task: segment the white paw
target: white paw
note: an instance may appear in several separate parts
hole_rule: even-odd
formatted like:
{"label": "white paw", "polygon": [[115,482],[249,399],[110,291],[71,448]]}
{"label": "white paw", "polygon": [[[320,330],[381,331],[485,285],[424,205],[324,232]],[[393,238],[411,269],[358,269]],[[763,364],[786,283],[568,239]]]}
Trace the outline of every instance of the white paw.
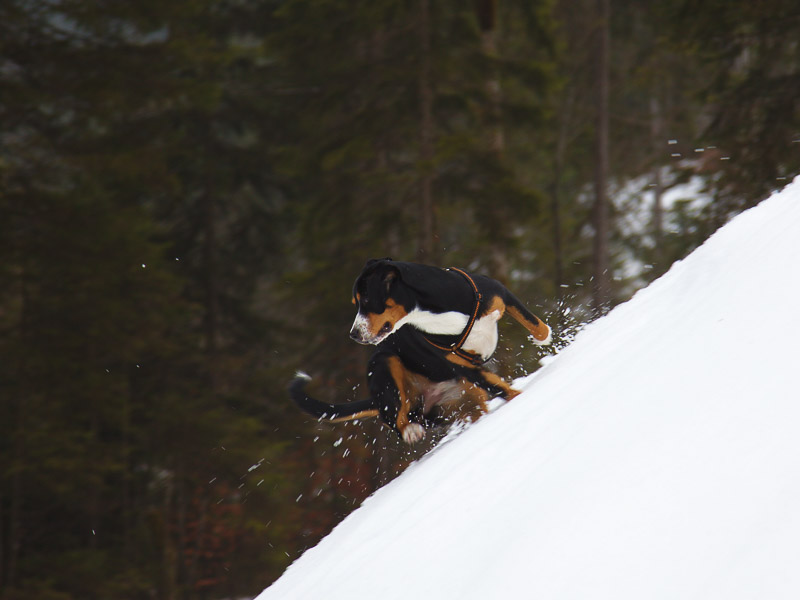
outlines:
{"label": "white paw", "polygon": [[425,430],[420,424],[414,423],[410,423],[402,430],[402,437],[405,442],[410,445],[415,443],[423,439],[425,435]]}

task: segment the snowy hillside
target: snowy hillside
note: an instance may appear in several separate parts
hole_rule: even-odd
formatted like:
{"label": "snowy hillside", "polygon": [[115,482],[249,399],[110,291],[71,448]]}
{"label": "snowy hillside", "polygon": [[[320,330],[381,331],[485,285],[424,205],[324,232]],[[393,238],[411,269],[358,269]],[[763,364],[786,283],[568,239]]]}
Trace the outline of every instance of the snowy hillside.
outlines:
{"label": "snowy hillside", "polygon": [[800,598],[800,279],[800,181],[733,220],[670,272],[579,334],[573,344],[526,382],[524,393],[411,467],[396,480],[377,492],[315,547],[306,552],[258,600],[429,599],[711,599]]}

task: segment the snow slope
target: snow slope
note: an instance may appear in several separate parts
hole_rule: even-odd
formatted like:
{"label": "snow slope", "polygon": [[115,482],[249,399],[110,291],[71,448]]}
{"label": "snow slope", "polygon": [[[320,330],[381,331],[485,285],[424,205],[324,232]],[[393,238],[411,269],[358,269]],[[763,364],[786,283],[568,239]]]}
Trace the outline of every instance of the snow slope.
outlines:
{"label": "snow slope", "polygon": [[662,278],[582,331],[568,348],[526,382],[524,393],[411,467],[402,476],[373,495],[314,548],[309,550],[257,599],[516,599],[800,599],[800,390],[798,386],[800,326],[800,180],[735,219]]}

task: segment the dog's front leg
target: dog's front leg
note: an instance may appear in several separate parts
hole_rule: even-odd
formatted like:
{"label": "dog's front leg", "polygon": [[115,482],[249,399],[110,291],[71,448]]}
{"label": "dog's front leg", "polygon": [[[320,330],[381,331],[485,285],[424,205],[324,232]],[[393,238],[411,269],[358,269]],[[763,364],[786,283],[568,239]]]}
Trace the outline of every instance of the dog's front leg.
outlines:
{"label": "dog's front leg", "polygon": [[381,418],[397,432],[406,443],[413,444],[423,439],[426,431],[422,425],[410,420],[410,415],[414,398],[411,393],[407,371],[401,360],[395,355],[381,355],[373,356],[369,366],[369,383],[371,395],[379,401]]}

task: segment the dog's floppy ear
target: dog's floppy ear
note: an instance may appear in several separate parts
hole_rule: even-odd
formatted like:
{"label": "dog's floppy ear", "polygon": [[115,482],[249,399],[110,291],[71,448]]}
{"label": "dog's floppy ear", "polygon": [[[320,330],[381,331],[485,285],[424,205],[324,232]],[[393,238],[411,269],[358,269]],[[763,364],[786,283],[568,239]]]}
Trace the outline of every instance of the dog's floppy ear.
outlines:
{"label": "dog's floppy ear", "polygon": [[400,277],[400,272],[398,268],[394,263],[393,259],[389,257],[378,259],[370,259],[366,262],[363,273],[371,272],[370,273],[386,268],[386,272],[383,275],[382,282],[385,292],[388,294],[390,288],[393,282]]}
{"label": "dog's floppy ear", "polygon": [[392,267],[386,273],[383,278],[384,291],[388,295],[391,287],[394,282],[399,276],[399,272],[396,268]]}
{"label": "dog's floppy ear", "polygon": [[387,297],[394,282],[400,278],[400,270],[397,266],[401,263],[396,263],[389,257],[378,259],[369,259],[366,263],[364,268],[355,283],[353,293],[354,302],[360,283],[371,279],[379,288],[372,288],[376,290],[380,288]]}
{"label": "dog's floppy ear", "polygon": [[373,267],[380,263],[388,262],[392,262],[393,259],[389,257],[384,257],[386,258],[375,259],[377,258],[370,259],[367,261],[364,268],[366,269],[372,267]]}

